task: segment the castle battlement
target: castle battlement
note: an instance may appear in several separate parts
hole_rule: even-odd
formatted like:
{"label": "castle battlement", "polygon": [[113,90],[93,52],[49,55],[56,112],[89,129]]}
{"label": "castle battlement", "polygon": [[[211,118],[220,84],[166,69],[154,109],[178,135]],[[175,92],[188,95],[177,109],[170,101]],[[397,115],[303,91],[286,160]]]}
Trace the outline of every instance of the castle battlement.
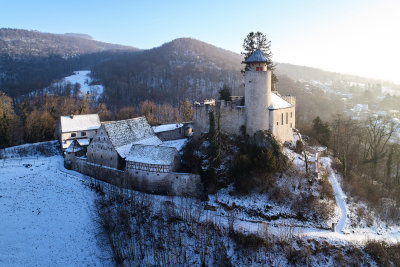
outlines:
{"label": "castle battlement", "polygon": [[296,97],[291,95],[285,95],[280,97],[289,103],[294,106],[296,105]]}

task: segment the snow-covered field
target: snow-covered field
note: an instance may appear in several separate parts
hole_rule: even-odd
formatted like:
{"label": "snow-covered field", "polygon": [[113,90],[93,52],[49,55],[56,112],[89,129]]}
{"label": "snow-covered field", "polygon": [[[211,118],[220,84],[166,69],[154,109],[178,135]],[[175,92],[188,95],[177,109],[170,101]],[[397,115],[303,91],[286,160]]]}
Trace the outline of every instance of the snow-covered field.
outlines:
{"label": "snow-covered field", "polygon": [[93,211],[95,194],[86,184],[84,176],[77,173],[65,170],[63,166],[63,158],[59,156],[39,157],[26,157],[0,160],[0,266],[97,266],[112,265],[111,256],[107,246],[102,247],[98,240],[98,232]]}
{"label": "snow-covered field", "polygon": [[92,79],[90,76],[91,71],[89,70],[81,70],[77,71],[74,71],[74,75],[68,76],[61,80],[60,84],[65,83],[70,83],[73,85],[77,83],[80,84],[80,90],[83,95],[87,94],[88,92],[93,95],[98,99],[102,94],[104,89],[102,85],[90,85],[90,83],[94,81]]}
{"label": "snow-covered field", "polygon": [[[96,266],[113,265],[111,253],[107,245],[101,241],[94,210],[94,200],[97,196],[88,186],[88,178],[76,172],[66,170],[63,166],[63,159],[61,155],[45,156],[27,152],[30,148],[35,151],[45,143],[26,145],[4,150],[2,156],[8,158],[0,160],[0,266]],[[250,214],[239,209],[232,213],[228,210],[233,207],[246,207],[250,210],[260,211],[266,216],[277,214],[286,214],[285,206],[271,205],[265,195],[259,194],[244,196],[231,196],[228,189],[222,189],[215,195],[211,195],[207,202],[193,200],[190,205],[197,209],[205,210],[205,204],[215,207],[200,216],[201,220],[216,219],[220,225],[228,226],[231,215],[235,216],[232,222],[235,229],[247,233],[258,233],[266,223],[270,234],[280,236],[284,232],[291,232],[295,235],[325,242],[345,245],[349,244],[360,245],[372,239],[394,242],[400,242],[400,226],[388,228],[378,227],[379,221],[375,221],[371,227],[355,228],[351,226],[352,206],[340,187],[340,177],[330,167],[330,159],[322,158],[323,165],[331,172],[329,179],[333,187],[337,204],[335,215],[330,220],[337,223],[335,231],[327,230],[307,222],[303,223],[293,218],[280,218],[266,221],[256,214]],[[160,203],[174,202],[178,210],[185,210],[179,207],[188,199],[177,197],[149,195],[145,194],[152,203],[154,209]],[[49,142],[50,149],[55,146],[56,142]],[[300,169],[303,163],[298,161]],[[25,151],[21,158],[21,150]]]}

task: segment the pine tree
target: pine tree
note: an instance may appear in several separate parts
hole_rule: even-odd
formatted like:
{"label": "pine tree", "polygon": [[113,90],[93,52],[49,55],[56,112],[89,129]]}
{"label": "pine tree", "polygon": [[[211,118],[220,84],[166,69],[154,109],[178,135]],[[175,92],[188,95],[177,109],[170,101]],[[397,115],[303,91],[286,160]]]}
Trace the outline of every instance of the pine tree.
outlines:
{"label": "pine tree", "polygon": [[[240,53],[244,56],[245,60],[252,54],[255,50],[260,49],[268,61],[267,64],[268,69],[272,71],[275,70],[275,65],[272,60],[271,41],[267,39],[266,35],[260,32],[250,32],[246,37],[243,42],[243,47],[244,51]],[[273,71],[272,74],[272,81],[273,87],[278,80]]]}

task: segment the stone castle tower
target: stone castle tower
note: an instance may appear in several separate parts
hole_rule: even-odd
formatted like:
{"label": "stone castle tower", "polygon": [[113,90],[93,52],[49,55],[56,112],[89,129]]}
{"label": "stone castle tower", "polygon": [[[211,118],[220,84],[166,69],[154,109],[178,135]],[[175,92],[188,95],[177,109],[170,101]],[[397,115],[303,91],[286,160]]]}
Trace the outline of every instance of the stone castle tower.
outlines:
{"label": "stone castle tower", "polygon": [[271,104],[271,71],[267,67],[267,60],[260,50],[258,48],[245,62],[246,66],[245,75],[245,103],[247,116],[246,125],[246,129],[248,134],[252,135],[259,130],[266,130],[270,129],[269,122],[270,121],[268,108]]}
{"label": "stone castle tower", "polygon": [[258,130],[268,130],[281,142],[292,142],[293,138],[293,130],[295,127],[295,116],[296,98],[293,96],[281,96],[277,91],[271,92],[271,79],[272,73],[267,67],[268,62],[266,58],[258,48],[244,63],[246,64],[245,77],[245,99],[243,107],[243,96],[232,96],[230,101],[212,99],[194,103],[194,134],[198,136],[208,132],[210,126],[209,117],[210,113],[213,113],[223,134],[242,134],[244,129],[246,134],[253,136]]}

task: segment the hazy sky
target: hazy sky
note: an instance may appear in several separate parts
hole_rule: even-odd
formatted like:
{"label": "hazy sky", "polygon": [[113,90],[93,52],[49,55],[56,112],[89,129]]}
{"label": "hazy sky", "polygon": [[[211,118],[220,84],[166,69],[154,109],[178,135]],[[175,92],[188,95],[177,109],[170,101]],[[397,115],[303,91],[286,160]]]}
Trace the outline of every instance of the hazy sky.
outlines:
{"label": "hazy sky", "polygon": [[234,1],[213,0],[181,1],[166,0],[162,1],[84,0],[57,1],[53,0],[0,0],[0,27],[20,28],[55,33],[73,32],[90,34],[97,40],[134,46],[140,48],[151,48],[180,37],[191,37],[240,53],[243,40],[249,31],[262,31],[272,42],[273,59],[277,61],[322,68],[327,70],[355,74],[400,82],[400,12],[400,0],[372,0],[294,1]]}

